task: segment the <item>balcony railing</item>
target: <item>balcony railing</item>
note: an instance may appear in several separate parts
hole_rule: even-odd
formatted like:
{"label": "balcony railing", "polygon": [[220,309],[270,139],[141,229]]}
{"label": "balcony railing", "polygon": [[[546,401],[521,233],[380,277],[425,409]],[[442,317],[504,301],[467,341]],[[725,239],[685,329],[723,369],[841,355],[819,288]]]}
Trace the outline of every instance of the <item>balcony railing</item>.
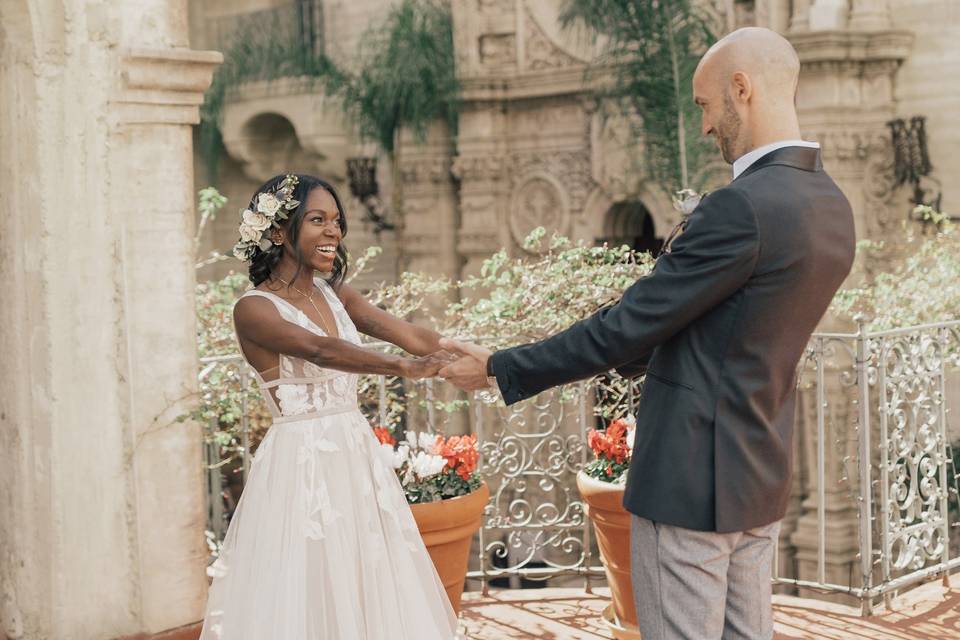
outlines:
{"label": "balcony railing", "polygon": [[235,51],[243,52],[281,47],[285,50],[301,52],[305,57],[315,58],[324,52],[324,20],[321,1],[317,0],[298,0],[267,9],[212,18],[208,21],[213,47],[225,52]]}
{"label": "balcony railing", "polygon": [[[798,370],[797,469],[799,481],[791,527],[785,527],[775,560],[773,582],[790,587],[840,593],[860,599],[863,613],[869,614],[875,600],[960,566],[960,557],[951,557],[951,548],[960,546],[956,519],[960,514],[947,402],[947,382],[960,371],[960,320],[881,332],[815,333]],[[486,393],[473,394],[465,410],[442,411],[437,400],[455,397],[455,392],[439,379],[407,384],[407,428],[431,431],[469,428],[482,444],[480,470],[491,491],[469,577],[481,580],[484,591],[492,579],[509,576],[543,579],[564,575],[581,575],[587,588],[592,577],[603,574],[598,557],[591,551],[591,535],[574,477],[589,459],[585,432],[595,424],[596,379],[548,391],[513,407],[492,404]],[[221,539],[226,527],[219,446],[207,445],[210,531]],[[839,526],[855,530],[857,546],[846,582],[831,577],[827,531]],[[238,355],[203,359],[202,380],[227,367],[242,390],[250,388],[250,373]],[[790,548],[800,520],[815,530],[816,560],[779,551]],[[369,418],[380,425],[387,423],[389,383],[376,377],[373,405],[364,406]],[[241,405],[239,476],[245,477],[250,459],[248,411]],[[639,388],[631,386],[623,401],[629,405],[639,396]]]}

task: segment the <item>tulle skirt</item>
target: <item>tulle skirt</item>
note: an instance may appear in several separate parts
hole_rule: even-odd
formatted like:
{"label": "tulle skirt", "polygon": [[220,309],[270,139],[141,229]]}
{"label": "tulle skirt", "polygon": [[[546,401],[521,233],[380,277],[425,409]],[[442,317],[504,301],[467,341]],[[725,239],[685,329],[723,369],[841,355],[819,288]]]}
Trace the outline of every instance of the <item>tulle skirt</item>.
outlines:
{"label": "tulle skirt", "polygon": [[302,418],[273,425],[255,455],[241,500],[231,522],[219,557],[212,567],[214,579],[210,589],[201,640],[448,640],[455,638],[457,622],[442,585],[422,541],[400,485],[363,415],[354,408],[337,414]]}

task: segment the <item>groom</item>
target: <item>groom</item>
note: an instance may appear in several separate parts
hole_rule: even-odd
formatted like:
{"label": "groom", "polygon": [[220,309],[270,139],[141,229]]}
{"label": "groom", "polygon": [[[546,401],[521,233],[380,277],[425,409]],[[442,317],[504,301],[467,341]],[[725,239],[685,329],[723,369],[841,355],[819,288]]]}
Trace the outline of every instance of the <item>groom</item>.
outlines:
{"label": "groom", "polygon": [[773,551],[790,492],[791,459],[797,364],[811,335],[849,271],[854,257],[854,227],[850,204],[822,167],[818,145],[801,140],[795,102],[800,63],[790,43],[771,30],[747,27],[727,35],[704,55],[693,78],[695,100],[702,110],[702,133],[714,137],[725,160],[733,165],[733,182],[705,196],[668,252],[660,256],[652,273],[626,289],[620,302],[543,341],[494,353],[475,345],[449,340],[441,344],[462,356],[439,374],[467,391],[496,385],[508,405],[552,387],[615,369],[626,377],[646,373],[624,503],[632,515],[632,574],[639,624],[644,640],[685,639],[689,640],[772,638],[771,569]]}

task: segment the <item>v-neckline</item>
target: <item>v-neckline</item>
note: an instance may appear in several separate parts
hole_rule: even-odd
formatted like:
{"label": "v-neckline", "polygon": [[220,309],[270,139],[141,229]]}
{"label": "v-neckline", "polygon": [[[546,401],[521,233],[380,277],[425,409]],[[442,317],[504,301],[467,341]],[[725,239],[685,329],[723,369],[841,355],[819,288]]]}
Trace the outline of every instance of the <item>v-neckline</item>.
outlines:
{"label": "v-neckline", "polygon": [[307,321],[314,327],[314,329],[325,337],[337,339],[342,339],[342,329],[338,321],[336,312],[326,294],[322,289],[313,284],[319,290],[331,313],[337,333],[337,335],[333,336],[326,332],[323,328],[310,318],[308,314],[285,299],[271,291],[255,289],[257,291],[272,296],[295,311],[302,314]]}

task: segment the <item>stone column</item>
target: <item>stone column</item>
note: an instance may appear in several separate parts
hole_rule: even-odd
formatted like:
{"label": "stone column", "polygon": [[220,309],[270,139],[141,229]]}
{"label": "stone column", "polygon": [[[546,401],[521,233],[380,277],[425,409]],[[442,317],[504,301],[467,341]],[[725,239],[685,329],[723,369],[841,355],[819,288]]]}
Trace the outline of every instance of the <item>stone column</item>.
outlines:
{"label": "stone column", "polygon": [[811,31],[826,30],[834,30],[846,28],[848,13],[848,0],[815,0],[809,10],[808,26]]}
{"label": "stone column", "polygon": [[858,30],[876,30],[889,29],[891,25],[891,20],[889,0],[852,0],[852,6],[850,14],[850,28]]}
{"label": "stone column", "polygon": [[790,0],[758,0],[755,4],[755,13],[757,26],[766,27],[782,33],[789,29],[791,14]]}
{"label": "stone column", "polygon": [[459,263],[456,244],[456,231],[459,225],[458,195],[451,170],[453,147],[446,123],[438,121],[431,126],[424,141],[417,141],[412,131],[404,129],[399,132],[395,160],[399,179],[395,187],[396,194],[395,201],[399,204],[402,223],[401,248],[406,259],[405,270],[440,275],[455,279],[459,276]]}
{"label": "stone column", "polygon": [[811,0],[793,0],[793,10],[790,22],[790,32],[798,32],[807,31],[809,28],[809,15]]}
{"label": "stone column", "polygon": [[0,176],[0,277],[12,292],[8,304],[0,305],[0,351],[5,355],[6,373],[0,397],[0,635],[13,639],[54,638],[60,640],[113,638],[178,628],[201,617],[206,585],[200,432],[196,424],[175,422],[196,388],[196,352],[193,298],[191,125],[220,55],[187,50],[185,1],[140,0],[121,3],[14,0],[0,4],[0,158],[5,169]]}
{"label": "stone column", "polygon": [[191,126],[198,123],[198,108],[215,66],[223,59],[218,52],[198,52],[183,48],[136,48],[121,52],[121,82],[110,110],[115,122],[110,138],[110,173],[119,197],[114,210],[122,222],[117,256],[124,275],[119,285],[125,325],[125,390],[130,433],[127,457],[135,502],[136,560],[139,571],[140,631],[157,632],[202,618],[206,551],[202,538],[205,521],[200,429],[195,425],[175,421],[195,389],[197,368],[194,317],[195,256],[192,248],[194,188]]}

